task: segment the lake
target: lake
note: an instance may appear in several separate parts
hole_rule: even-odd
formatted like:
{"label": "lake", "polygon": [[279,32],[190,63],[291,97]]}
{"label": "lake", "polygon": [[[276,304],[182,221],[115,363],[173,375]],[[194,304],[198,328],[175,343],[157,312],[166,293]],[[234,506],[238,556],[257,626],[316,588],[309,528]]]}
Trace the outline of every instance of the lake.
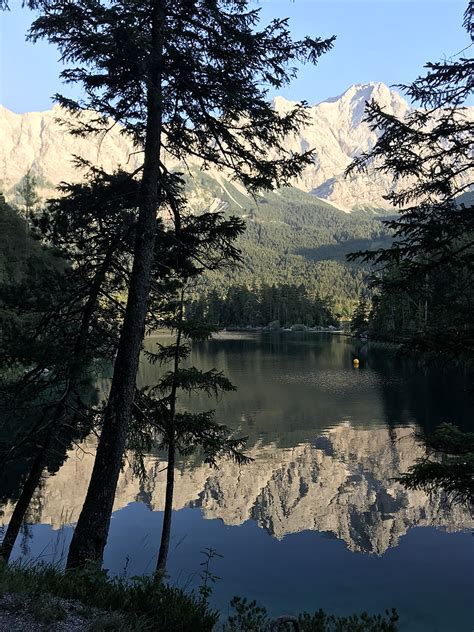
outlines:
{"label": "lake", "polygon": [[[442,493],[432,495],[403,489],[394,479],[425,453],[413,434],[420,429],[433,429],[439,422],[450,421],[472,431],[472,400],[466,376],[424,366],[391,352],[337,334],[223,334],[194,348],[190,363],[205,369],[215,367],[223,371],[239,389],[214,402],[206,397],[182,398],[181,405],[197,410],[217,409],[216,419],[248,437],[248,453],[254,460],[244,467],[223,460],[219,469],[211,469],[196,457],[180,462],[176,472],[175,510],[168,568],[171,582],[191,589],[200,584],[204,549],[212,547],[220,556],[211,560],[211,572],[220,578],[214,583],[211,603],[226,613],[233,595],[247,596],[266,606],[272,615],[322,609],[332,613],[379,612],[395,606],[401,617],[400,629],[412,632],[472,632],[474,621],[473,599],[474,579],[473,518],[462,507],[450,505]],[[165,461],[158,453],[145,458],[146,482],[134,476],[132,456],[128,457],[119,481],[105,562],[112,573],[131,575],[153,572],[158,548],[164,499]],[[17,558],[64,561],[74,522],[78,516],[92,469],[95,441],[92,437],[73,449],[57,474],[46,478],[13,554]],[[142,360],[139,377],[140,385],[153,385],[159,369]],[[13,507],[6,505],[4,519],[6,523]],[[108,380],[102,379],[97,386],[104,392]],[[355,356],[361,360],[358,370],[352,366]],[[150,349],[157,340],[147,340]]]}

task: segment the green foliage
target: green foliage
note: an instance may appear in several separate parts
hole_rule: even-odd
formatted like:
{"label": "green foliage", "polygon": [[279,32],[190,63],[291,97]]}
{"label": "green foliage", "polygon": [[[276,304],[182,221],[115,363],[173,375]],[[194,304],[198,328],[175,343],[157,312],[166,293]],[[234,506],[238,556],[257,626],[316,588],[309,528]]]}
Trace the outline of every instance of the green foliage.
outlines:
{"label": "green foliage", "polygon": [[420,276],[405,276],[404,267],[391,263],[386,266],[381,277],[376,283],[377,287],[373,295],[371,312],[367,329],[374,338],[398,342],[427,354],[441,356],[455,362],[472,362],[474,355],[474,329],[472,317],[472,302],[474,298],[473,272],[470,266],[460,263],[447,262],[444,266],[436,267]]}
{"label": "green foliage", "polygon": [[269,620],[266,609],[258,606],[255,600],[249,601],[247,599],[236,596],[231,601],[230,605],[235,610],[235,614],[231,615],[228,620],[224,625],[224,632],[259,632],[269,627]]}
{"label": "green foliage", "polygon": [[[273,20],[266,26],[260,25],[259,8],[250,8],[248,0],[196,0],[190,4],[187,0],[162,1],[158,6],[153,0],[114,1],[81,0],[65,4],[58,0],[38,0],[40,11],[31,28],[30,37],[33,41],[43,38],[57,46],[67,66],[61,73],[63,80],[83,85],[83,98],[75,101],[56,94],[57,102],[75,114],[88,110],[98,112],[95,117],[77,118],[72,132],[79,135],[102,132],[109,128],[110,118],[121,123],[123,129],[139,146],[146,147],[148,105],[151,96],[159,101],[159,129],[155,129],[169,154],[181,161],[192,155],[199,156],[206,164],[229,169],[248,189],[256,190],[286,183],[312,161],[312,151],[295,154],[286,150],[283,139],[302,125],[308,116],[303,103],[282,114],[276,113],[267,98],[269,87],[282,88],[295,76],[295,61],[314,63],[332,47],[334,38],[324,39],[305,37],[297,42],[292,39],[286,20]],[[271,148],[280,156],[276,161],[268,158]],[[167,170],[160,166],[159,171],[164,174]]]}
{"label": "green foliage", "polygon": [[350,329],[353,334],[358,335],[365,334],[368,332],[369,322],[369,304],[368,299],[362,298],[353,314],[350,325]]}
{"label": "green foliage", "polygon": [[[10,262],[6,266],[5,281],[0,283],[0,316],[4,321],[1,336],[1,353],[9,362],[46,367],[69,364],[72,356],[77,355],[73,348],[78,345],[83,356],[106,357],[113,353],[117,337],[116,330],[123,311],[119,300],[126,288],[130,264],[136,208],[137,183],[127,174],[120,172],[110,175],[96,169],[90,169],[88,179],[80,184],[71,185],[63,184],[61,188],[63,196],[48,203],[33,219],[34,229],[20,236],[21,219],[15,218],[13,210],[2,204],[0,210],[6,225],[5,242],[0,243],[0,257],[4,256]],[[11,249],[21,238],[24,244],[13,253]],[[32,238],[43,241],[43,248]]]}
{"label": "green foliage", "polygon": [[198,413],[177,413],[175,418],[176,436],[176,447],[181,454],[188,455],[199,450],[204,456],[204,461],[216,469],[220,458],[229,458],[240,465],[244,465],[253,460],[242,452],[246,444],[246,437],[234,437],[231,429],[224,425],[216,423],[214,417],[214,410]]}
{"label": "green foliage", "polygon": [[[133,421],[131,427],[129,444],[137,454],[149,453],[152,448],[164,449],[169,448],[170,444],[183,456],[188,456],[196,452],[201,453],[205,462],[214,467],[218,467],[219,458],[229,458],[242,466],[251,460],[242,451],[246,443],[246,437],[235,437],[233,432],[230,428],[215,421],[215,414],[213,410],[194,413],[186,412],[175,412],[173,416],[169,396],[158,400],[146,389],[137,394],[137,399]],[[195,391],[202,390],[196,384]],[[218,393],[219,387],[212,387]]]}
{"label": "green foliage", "polygon": [[284,188],[252,199],[244,195],[230,183],[226,183],[224,191],[209,175],[192,172],[193,178],[186,181],[189,189],[202,197],[211,195],[220,198],[226,213],[233,213],[246,221],[246,230],[236,242],[242,253],[242,265],[232,270],[221,270],[207,274],[204,287],[198,286],[197,295],[203,294],[215,288],[221,297],[231,286],[244,286],[249,289],[255,286],[303,285],[310,296],[319,296],[330,309],[332,317],[350,317],[358,301],[360,293],[366,286],[367,266],[347,262],[345,258],[347,254],[359,248],[377,248],[391,244],[389,233],[378,216],[363,216],[345,213],[309,194],[294,188]]}
{"label": "green foliage", "polygon": [[422,489],[428,492],[432,492],[441,489],[449,496],[452,501],[474,507],[474,433],[461,432],[457,427],[451,424],[444,423],[439,425],[433,434],[420,437],[428,449],[428,456],[421,459],[398,479],[409,489]]}
{"label": "green foliage", "polygon": [[388,611],[383,615],[370,615],[365,612],[359,615],[353,615],[346,617],[340,617],[332,615],[328,615],[321,610],[313,614],[304,613],[298,617],[302,632],[394,632],[398,629],[397,622],[399,618],[395,610]]}
{"label": "green foliage", "polygon": [[31,218],[34,211],[40,201],[40,199],[37,193],[38,179],[32,172],[30,168],[15,189],[20,198],[24,209],[25,218]]}
{"label": "green foliage", "polygon": [[140,629],[168,632],[180,632],[187,630],[210,632],[216,623],[218,616],[202,599],[176,588],[163,583],[157,584],[151,578],[137,577],[127,581],[121,578],[108,578],[105,572],[94,565],[89,565],[80,570],[63,573],[55,567],[46,565],[27,566],[15,564],[8,566],[0,564],[0,594],[11,592],[32,595],[37,599],[43,599],[48,595],[69,599],[76,599],[89,606],[122,613],[130,626],[124,629],[134,630],[136,624],[140,622]]}
{"label": "green foliage", "polygon": [[318,297],[311,298],[303,284],[299,286],[288,284],[277,286],[264,285],[260,286],[254,285],[250,288],[240,285],[233,285],[221,294],[216,289],[202,294],[188,305],[187,312],[193,318],[198,317],[222,327],[237,326],[265,326],[274,321],[278,321],[283,327],[299,323],[310,326],[336,324],[327,303]]}
{"label": "green foliage", "polygon": [[[371,128],[379,132],[378,140],[370,151],[357,157],[348,170],[393,175],[394,186],[386,197],[401,212],[386,224],[395,236],[392,247],[369,250],[351,255],[351,260],[359,258],[376,266],[373,283],[379,292],[375,295],[370,327],[375,335],[404,342],[422,351],[446,355],[457,361],[461,358],[471,360],[474,356],[474,321],[472,317],[472,306],[474,299],[474,208],[470,193],[474,163],[472,148],[474,121],[465,114],[464,107],[474,88],[472,77],[474,62],[473,58],[461,57],[455,60],[426,64],[427,73],[407,86],[401,86],[410,97],[421,106],[400,119],[387,112],[377,103],[367,104],[366,119]],[[474,15],[471,1],[466,12],[464,26],[471,36],[474,31]]]}
{"label": "green foliage", "polygon": [[[371,615],[364,613],[347,617],[341,617],[327,614],[320,610],[313,614],[303,613],[297,617],[301,632],[396,632],[398,617],[395,609],[382,615]],[[248,602],[246,598],[234,597],[231,602],[231,607],[235,610],[235,614],[230,616],[228,620],[224,625],[224,632],[258,632],[273,631],[274,628],[265,608],[259,607],[255,601]],[[277,630],[294,630],[294,626],[281,624]]]}
{"label": "green foliage", "polygon": [[173,385],[189,394],[195,391],[201,391],[210,396],[212,395],[217,396],[220,391],[233,391],[235,388],[222,372],[212,369],[207,371],[203,371],[194,367],[188,368],[181,368],[176,371],[171,371],[164,374],[156,388],[158,391],[165,392],[171,389]]}
{"label": "green foliage", "polygon": [[[107,629],[179,632],[186,630],[206,632],[220,628],[218,622],[219,615],[206,604],[213,582],[218,579],[209,569],[209,564],[217,554],[213,549],[206,549],[202,575],[202,590],[198,596],[163,583],[158,584],[150,578],[139,576],[127,581],[121,578],[108,578],[105,572],[90,564],[79,571],[69,571],[65,573],[49,565],[24,566],[17,564],[0,566],[0,595],[8,592],[20,594],[44,604],[53,604],[54,598],[77,599],[86,607],[94,607],[111,613],[102,617],[103,627],[95,623],[97,630]],[[298,619],[302,632],[396,632],[398,616],[394,610],[384,616],[363,614],[344,617],[329,615],[320,610],[314,614],[303,613]],[[230,605],[235,611],[222,626],[223,632],[264,632],[270,629],[271,621],[265,608],[258,606],[256,602],[234,596]],[[60,618],[60,611],[48,607],[46,614]],[[112,622],[116,627],[107,627],[107,622]]]}
{"label": "green foliage", "polygon": [[59,267],[60,263],[54,255],[54,252],[43,247],[40,242],[37,233],[29,228],[26,221],[20,216],[17,210],[6,202],[4,198],[0,193],[0,285],[11,286],[30,283],[32,285],[36,276],[47,275],[49,270]]}

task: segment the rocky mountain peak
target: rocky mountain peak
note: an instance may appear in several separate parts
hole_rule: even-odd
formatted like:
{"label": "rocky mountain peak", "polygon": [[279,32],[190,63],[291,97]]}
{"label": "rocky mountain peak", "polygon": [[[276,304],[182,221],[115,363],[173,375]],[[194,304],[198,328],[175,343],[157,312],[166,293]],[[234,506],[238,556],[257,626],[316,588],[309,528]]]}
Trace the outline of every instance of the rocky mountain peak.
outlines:
{"label": "rocky mountain peak", "polygon": [[272,99],[272,106],[277,112],[282,114],[291,110],[297,105],[298,101],[289,100],[281,96],[277,96]]}
{"label": "rocky mountain peak", "polygon": [[[365,103],[374,99],[389,112],[399,117],[405,116],[411,108],[403,97],[383,83],[372,82],[350,86],[343,94],[309,107],[310,121],[297,136],[288,137],[285,142],[285,149],[296,152],[314,149],[314,160],[294,185],[319,197],[348,212],[359,207],[378,209],[388,208],[384,197],[392,186],[391,176],[381,174],[376,180],[366,175],[356,175],[349,179],[344,176],[345,170],[355,156],[372,148],[378,137],[364,120]],[[69,135],[66,128],[58,123],[58,117],[69,117],[58,105],[51,110],[18,115],[0,106],[0,186],[7,197],[14,197],[16,187],[26,172],[31,168],[40,176],[44,197],[51,195],[55,186],[62,181],[77,181],[83,176],[75,169],[72,159],[73,154],[79,155],[109,171],[119,166],[135,169],[138,161],[132,142],[122,135],[118,125],[104,138],[77,138]],[[278,112],[283,113],[293,108],[296,102],[280,97],[275,97],[272,104]],[[468,115],[474,117],[474,107],[470,107]]]}
{"label": "rocky mountain peak", "polygon": [[356,84],[347,89],[343,94],[333,99],[330,99],[322,103],[337,103],[339,111],[349,110],[351,114],[351,118],[353,127],[359,126],[362,122],[364,118],[366,103],[374,101],[397,116],[403,116],[409,111],[410,107],[407,101],[398,93],[391,89],[385,84],[381,82],[370,82],[362,84]]}

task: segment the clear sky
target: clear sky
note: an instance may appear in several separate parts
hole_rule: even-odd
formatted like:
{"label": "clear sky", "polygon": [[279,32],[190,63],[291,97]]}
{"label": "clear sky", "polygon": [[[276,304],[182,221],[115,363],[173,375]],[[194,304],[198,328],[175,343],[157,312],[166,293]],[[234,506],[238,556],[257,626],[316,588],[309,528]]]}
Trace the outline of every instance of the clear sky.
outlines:
{"label": "clear sky", "polygon": [[[279,94],[294,100],[304,99],[312,104],[341,93],[352,84],[373,81],[381,81],[387,84],[407,83],[419,75],[425,62],[453,56],[470,43],[467,33],[462,29],[462,16],[468,0],[260,0],[256,5],[261,7],[262,22],[267,22],[274,17],[289,17],[291,29],[296,38],[306,35],[326,37],[335,33],[337,37],[334,49],[322,57],[317,67],[306,66],[300,70],[299,78]],[[49,109],[52,104],[51,97],[57,92],[69,94],[68,89],[62,86],[58,78],[60,67],[57,50],[43,42],[34,45],[25,41],[25,34],[33,16],[32,12],[21,8],[21,0],[13,0],[11,12],[1,13],[0,86],[0,103],[17,113]]]}

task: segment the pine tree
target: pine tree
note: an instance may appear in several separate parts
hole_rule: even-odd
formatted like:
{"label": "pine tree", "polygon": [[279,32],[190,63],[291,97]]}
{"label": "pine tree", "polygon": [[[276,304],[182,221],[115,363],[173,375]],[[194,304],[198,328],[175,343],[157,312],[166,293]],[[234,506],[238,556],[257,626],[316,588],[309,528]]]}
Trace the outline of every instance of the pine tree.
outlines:
{"label": "pine tree", "polygon": [[[400,216],[387,223],[396,236],[390,249],[354,254],[353,258],[360,257],[380,267],[373,283],[380,293],[375,298],[371,327],[424,352],[440,354],[456,361],[471,362],[474,358],[474,211],[471,189],[474,172],[474,155],[472,151],[474,121],[463,107],[474,88],[474,59],[463,56],[472,44],[459,53],[459,59],[427,64],[428,73],[403,89],[422,106],[401,120],[387,113],[376,103],[367,104],[367,119],[372,127],[380,132],[380,137],[372,150],[356,159],[348,171],[361,169],[392,174],[396,187],[386,196],[400,211]],[[432,436],[422,437],[430,453],[399,479],[410,489],[444,489],[454,500],[473,504],[473,436],[447,424],[441,424]],[[465,13],[464,26],[474,44],[474,2],[470,1]],[[438,459],[428,458],[438,452]]]}
{"label": "pine tree", "polygon": [[[188,357],[193,342],[208,339],[217,329],[217,325],[210,325],[186,315],[187,294],[192,291],[198,279],[208,271],[232,266],[240,261],[240,254],[233,242],[244,229],[243,221],[234,217],[226,217],[220,212],[204,212],[199,215],[193,215],[187,211],[184,198],[178,194],[172,207],[172,222],[166,234],[157,238],[156,265],[166,267],[167,273],[155,276],[150,299],[150,307],[147,317],[147,326],[150,330],[167,329],[175,335],[175,341],[167,345],[158,343],[156,351],[145,350],[145,354],[150,362],[165,365],[171,363],[171,367],[153,387],[144,389],[136,395],[131,435],[134,451],[143,443],[146,450],[157,444],[167,452],[167,476],[162,534],[156,572],[157,581],[161,579],[166,568],[171,530],[175,462],[178,453],[188,455],[200,447],[207,462],[216,467],[219,456],[227,456],[242,464],[249,460],[240,452],[245,440],[233,437],[230,429],[215,422],[213,410],[195,414],[176,410],[179,391],[188,393],[201,392],[216,396],[221,391],[235,390],[230,382],[219,372],[214,369],[203,371],[195,367],[184,368],[181,363]],[[180,181],[179,176],[174,176],[175,183]]]}
{"label": "pine tree", "polygon": [[176,316],[167,322],[172,326],[176,339],[172,345],[158,345],[159,351],[147,354],[150,361],[162,363],[172,362],[172,368],[164,374],[157,385],[140,393],[136,402],[135,415],[140,425],[140,432],[147,428],[151,431],[155,438],[154,443],[167,452],[167,474],[162,534],[156,568],[157,580],[161,579],[166,569],[171,531],[172,510],[174,490],[174,472],[177,454],[188,456],[198,449],[202,452],[205,461],[216,468],[220,458],[225,457],[231,458],[241,465],[249,461],[242,451],[246,438],[235,438],[231,429],[215,422],[213,410],[198,413],[184,412],[177,412],[176,405],[179,391],[184,391],[189,395],[196,392],[205,392],[210,396],[236,389],[222,373],[214,369],[203,371],[195,367],[182,368],[182,363],[190,353],[190,343],[197,340],[201,341],[210,337],[215,328],[195,321],[184,319],[184,293],[176,303]]}
{"label": "pine tree", "polygon": [[2,357],[10,365],[30,366],[22,377],[8,388],[13,397],[31,400],[31,406],[40,407],[43,412],[29,437],[19,437],[2,459],[2,467],[18,455],[19,446],[28,445],[35,455],[24,483],[0,549],[0,557],[8,560],[28,507],[41,479],[42,474],[66,427],[73,428],[89,416],[92,420],[95,414],[83,399],[80,386],[90,376],[94,359],[112,359],[117,345],[115,330],[119,327],[123,309],[120,304],[120,296],[126,287],[136,216],[137,183],[127,174],[120,172],[110,175],[92,168],[87,183],[61,186],[63,197],[50,202],[34,220],[38,234],[45,244],[54,244],[58,267],[46,270],[34,281],[28,276],[23,284],[15,284],[13,292],[7,286],[0,287],[0,295],[4,304],[18,315],[15,328],[11,326],[3,334]]}
{"label": "pine tree", "polygon": [[[410,328],[393,332],[413,346],[424,351],[439,353],[455,358],[472,356],[474,349],[474,320],[472,316],[472,302],[474,298],[474,211],[470,192],[474,171],[472,140],[474,136],[474,121],[463,106],[473,90],[474,59],[462,56],[457,59],[427,64],[428,73],[407,86],[400,86],[421,107],[412,111],[402,120],[386,112],[375,101],[367,105],[366,119],[373,130],[381,134],[372,150],[356,158],[348,171],[360,170],[393,175],[394,187],[386,197],[400,212],[399,216],[385,223],[394,234],[394,242],[391,248],[353,254],[351,260],[361,258],[375,265],[376,272],[373,280],[381,295],[376,307],[392,306],[393,317],[400,310],[400,323],[410,322]],[[474,36],[474,9],[471,1],[465,13],[465,26],[472,40]]]}
{"label": "pine tree", "polygon": [[[304,123],[306,116],[303,104],[280,116],[266,101],[268,84],[278,89],[294,76],[292,62],[296,59],[313,62],[332,46],[332,41],[308,38],[293,43],[285,21],[277,20],[258,31],[258,10],[250,10],[244,0],[140,0],[108,2],[85,0],[67,3],[52,0],[40,3],[40,14],[33,24],[31,35],[33,41],[42,37],[58,46],[64,61],[72,65],[61,73],[66,82],[82,83],[85,97],[81,102],[57,97],[59,103],[77,115],[91,109],[97,115],[77,117],[75,134],[105,133],[114,120],[143,150],[143,166],[132,270],[110,394],[88,493],[71,544],[68,565],[74,566],[88,559],[100,560],[105,546],[115,490],[133,404],[136,376],[151,286],[158,209],[165,201],[172,202],[173,193],[168,186],[168,174],[164,164],[165,154],[184,161],[190,156],[196,156],[208,165],[227,169],[251,190],[285,184],[311,161],[311,151],[297,156],[286,152],[281,139]],[[281,157],[272,161],[267,158],[270,149],[279,152]]]}
{"label": "pine tree", "polygon": [[350,327],[352,333],[356,335],[360,335],[366,333],[368,329],[369,323],[369,305],[367,299],[362,298],[359,303],[355,311],[351,320]]}
{"label": "pine tree", "polygon": [[24,211],[24,215],[27,220],[31,218],[34,211],[40,201],[37,191],[38,183],[37,177],[32,173],[31,169],[29,169],[18,186],[17,187],[17,192],[23,201]]}
{"label": "pine tree", "polygon": [[433,434],[422,435],[418,438],[427,446],[428,454],[410,467],[409,471],[397,479],[409,489],[422,489],[429,493],[442,489],[447,494],[451,501],[466,505],[472,510],[474,506],[474,433],[461,432],[457,427],[451,424],[444,423],[439,425]]}

